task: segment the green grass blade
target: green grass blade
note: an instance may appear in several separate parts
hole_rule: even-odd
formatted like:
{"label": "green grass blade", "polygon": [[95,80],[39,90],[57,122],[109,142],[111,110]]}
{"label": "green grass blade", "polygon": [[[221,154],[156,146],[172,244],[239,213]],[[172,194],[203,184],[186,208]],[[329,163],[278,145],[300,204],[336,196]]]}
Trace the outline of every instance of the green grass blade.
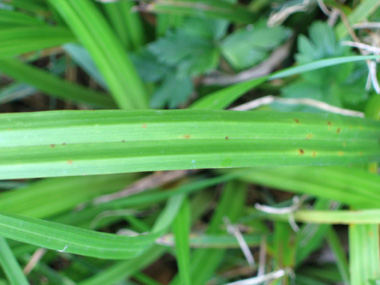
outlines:
{"label": "green grass blade", "polygon": [[4,114],[0,115],[0,134],[2,138],[0,142],[0,179],[35,177],[82,175],[161,170],[263,166],[286,165],[340,165],[380,160],[379,129],[380,123],[367,119],[344,117],[333,114],[282,113],[270,112],[246,112],[207,110],[137,111],[114,111],[66,111]]}
{"label": "green grass blade", "polygon": [[66,100],[71,100],[78,102],[85,103],[99,107],[115,108],[115,105],[112,100],[112,99],[99,92],[65,81],[53,75],[39,69],[23,63],[14,59],[4,59],[0,61],[0,70],[9,76],[19,81],[27,83],[55,97]]}
{"label": "green grass blade", "polygon": [[234,101],[251,89],[268,80],[283,78],[305,72],[319,69],[340,64],[379,58],[379,56],[347,56],[349,57],[330,58],[312,62],[310,63],[281,70],[270,75],[239,83],[214,92],[206,96],[195,102],[192,106],[192,108],[203,109],[221,109],[225,108]]}
{"label": "green grass blade", "polygon": [[344,249],[342,243],[333,227],[329,227],[326,238],[328,244],[335,256],[337,262],[337,266],[342,277],[342,279],[345,285],[346,285],[350,284],[349,275],[349,267],[347,259],[345,255]]}
{"label": "green grass blade", "polygon": [[190,213],[190,208],[188,200],[185,198],[181,208],[178,213],[174,221],[173,226],[173,232],[175,237],[176,257],[179,270],[180,284],[187,285],[192,284],[191,280],[190,271],[190,253],[189,238],[191,222]]}
{"label": "green grass blade", "polygon": [[114,192],[122,189],[133,182],[137,175],[124,175],[90,176],[92,177],[72,177],[45,179],[32,183],[25,187],[11,191],[0,192],[0,211],[19,215],[37,218],[45,218],[55,216],[69,210],[78,205],[99,196]]}
{"label": "green grass blade", "polygon": [[53,250],[106,259],[127,259],[136,257],[152,244],[158,236],[157,234],[151,235],[142,235],[134,237],[120,236],[92,231],[37,219],[2,213],[0,215],[0,235],[12,239],[22,242]]}
{"label": "green grass blade", "polygon": [[265,186],[288,191],[294,193],[307,194],[316,197],[329,199],[341,202],[352,206],[366,208],[376,208],[380,207],[380,190],[378,186],[380,183],[380,177],[361,169],[344,167],[279,167],[275,168],[256,168],[238,177],[244,181],[257,183]]}
{"label": "green grass blade", "polygon": [[[378,8],[380,4],[378,0],[364,0],[366,1],[361,1],[358,5],[348,17],[348,20],[351,25],[361,22],[361,21],[366,19]],[[347,28],[343,22],[341,22],[336,26],[335,31],[338,37],[338,38],[342,39],[347,36],[349,32]]]}
{"label": "green grass blade", "polygon": [[11,285],[20,285],[29,284],[20,266],[14,256],[8,244],[4,238],[0,236],[0,264],[9,280]]}
{"label": "green grass blade", "polygon": [[37,25],[37,26],[41,25],[45,25],[45,23],[41,20],[39,18],[30,16],[26,14],[10,10],[2,9],[0,9],[0,27],[4,28],[5,27],[11,27],[28,26]]}
{"label": "green grass blade", "polygon": [[131,50],[137,50],[142,47],[142,46],[145,41],[145,37],[141,21],[138,13],[132,12],[132,8],[136,5],[133,1],[117,1],[119,2],[108,3],[104,3],[103,6],[107,14],[109,20],[112,24],[120,40],[123,44],[126,49]]}
{"label": "green grass blade", "polygon": [[256,20],[257,16],[256,14],[250,11],[245,7],[225,1],[205,0],[200,1],[198,0],[183,0],[179,1],[167,0],[158,0],[147,5],[143,9],[146,11],[157,13],[170,14],[188,16],[198,16],[224,19],[240,23],[252,23]]}
{"label": "green grass blade", "polygon": [[349,249],[350,257],[349,255],[350,267],[350,276],[351,284],[371,284],[371,281],[378,280],[380,277],[379,250],[379,241],[378,224],[374,225],[349,225]]}
{"label": "green grass blade", "polygon": [[[313,210],[299,210],[291,214],[296,221],[306,223],[331,224],[380,224],[380,210],[375,209],[373,210],[357,210],[353,211],[347,210],[327,211]],[[290,214],[285,214],[281,215],[277,214],[264,214],[264,216],[268,217],[279,220],[278,219],[287,221]]]}
{"label": "green grass blade", "polygon": [[75,42],[76,40],[72,33],[67,29],[59,27],[39,26],[34,27],[21,27],[4,29],[0,30],[0,59],[3,59],[17,56],[24,53],[61,45],[70,42]]}
{"label": "green grass blade", "polygon": [[61,15],[70,27],[73,32],[89,52],[100,71],[120,108],[126,109],[145,108],[147,105],[147,95],[142,82],[121,44],[118,40],[106,21],[91,0],[52,0],[50,2]]}
{"label": "green grass blade", "polygon": [[89,285],[110,284],[114,284],[118,282],[128,278],[138,271],[143,269],[150,264],[161,257],[165,253],[166,249],[161,246],[153,246],[144,251],[141,255],[136,258],[132,260],[125,261],[121,261],[97,274],[79,283],[81,285]]}

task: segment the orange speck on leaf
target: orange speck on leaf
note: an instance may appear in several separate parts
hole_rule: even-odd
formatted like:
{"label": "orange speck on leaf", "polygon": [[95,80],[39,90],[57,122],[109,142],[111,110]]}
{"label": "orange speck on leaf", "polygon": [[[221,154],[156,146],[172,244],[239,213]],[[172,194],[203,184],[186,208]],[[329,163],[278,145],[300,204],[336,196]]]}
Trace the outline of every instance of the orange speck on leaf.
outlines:
{"label": "orange speck on leaf", "polygon": [[303,149],[299,149],[299,154],[302,155],[304,154],[304,150]]}
{"label": "orange speck on leaf", "polygon": [[142,128],[146,128],[146,124],[144,124],[143,123]]}
{"label": "orange speck on leaf", "polygon": [[183,136],[185,137],[183,138],[189,139],[191,136],[187,134]]}
{"label": "orange speck on leaf", "polygon": [[344,152],[343,151],[339,151],[338,154],[339,156],[343,156]]}
{"label": "orange speck on leaf", "polygon": [[51,144],[50,147],[53,148],[55,147],[55,144]]}
{"label": "orange speck on leaf", "polygon": [[312,134],[308,134],[306,140],[310,140],[312,136]]}
{"label": "orange speck on leaf", "polygon": [[296,119],[293,120],[298,124],[301,122],[296,118]]}
{"label": "orange speck on leaf", "polygon": [[70,165],[74,162],[72,160],[68,160],[67,163],[68,164]]}
{"label": "orange speck on leaf", "polygon": [[336,131],[337,134],[339,134],[341,130],[341,128],[338,128]]}
{"label": "orange speck on leaf", "polygon": [[313,151],[312,153],[312,157],[316,157],[316,151]]}

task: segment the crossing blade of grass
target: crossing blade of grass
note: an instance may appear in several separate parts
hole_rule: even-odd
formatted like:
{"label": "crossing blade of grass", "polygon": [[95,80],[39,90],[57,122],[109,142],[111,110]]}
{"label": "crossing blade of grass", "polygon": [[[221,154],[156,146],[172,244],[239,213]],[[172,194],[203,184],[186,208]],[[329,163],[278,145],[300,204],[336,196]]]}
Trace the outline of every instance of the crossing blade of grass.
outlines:
{"label": "crossing blade of grass", "polygon": [[157,13],[181,15],[186,16],[206,16],[212,18],[219,18],[229,20],[240,23],[252,23],[257,19],[257,15],[246,8],[236,4],[222,1],[206,0],[198,1],[200,0],[183,0],[179,1],[167,0],[159,0],[148,4],[142,8],[145,11]]}
{"label": "crossing blade of grass", "polygon": [[141,109],[147,107],[147,95],[142,82],[137,73],[132,63],[128,57],[122,45],[113,32],[104,18],[91,0],[52,0],[50,2],[60,14],[83,45],[89,52],[104,78],[115,100],[121,109]]}
{"label": "crossing blade of grass", "polygon": [[19,215],[37,218],[45,218],[55,216],[69,210],[78,205],[101,195],[114,192],[123,188],[127,185],[132,183],[137,175],[124,175],[90,176],[92,177],[72,177],[45,179],[32,183],[27,186],[22,188],[0,193],[0,211]]}
{"label": "crossing blade of grass", "polygon": [[378,224],[367,225],[353,224],[349,226],[349,251],[350,255],[349,259],[350,263],[350,276],[351,284],[375,284],[375,280],[379,280],[380,276],[379,251],[379,241]]}
{"label": "crossing blade of grass", "polygon": [[21,268],[11,250],[7,242],[4,238],[0,237],[0,264],[2,268],[10,283],[10,284],[15,285],[28,285],[29,283],[26,278]]}
{"label": "crossing blade of grass", "polygon": [[[379,1],[375,0],[368,0],[364,1],[361,1],[348,17],[347,17],[350,24],[352,25],[360,22],[366,19],[378,8],[380,4]],[[347,36],[349,32],[342,20],[336,27],[335,30],[336,35],[337,34],[338,38],[342,39]]]}
{"label": "crossing blade of grass", "polygon": [[114,284],[130,277],[137,272],[142,270],[149,265],[161,257],[165,252],[166,248],[156,245],[145,250],[141,255],[137,257],[132,260],[124,261],[119,261],[114,265],[91,277],[78,283],[81,285],[89,285],[110,284]]}
{"label": "crossing blade of grass", "polygon": [[84,103],[99,107],[108,108],[114,108],[115,106],[112,99],[101,93],[63,80],[49,73],[21,62],[15,59],[4,59],[0,61],[0,71],[17,80],[23,82],[30,84],[38,89],[47,93],[50,95],[61,99]]}
{"label": "crossing blade of grass", "polygon": [[118,37],[123,44],[124,47],[128,50],[137,50],[142,47],[142,46],[145,41],[144,37],[144,33],[141,21],[138,13],[131,12],[134,5],[136,4],[132,1],[116,1],[118,2],[102,3],[109,20],[112,24]]}
{"label": "crossing blade of grass", "polygon": [[225,108],[234,101],[253,88],[268,80],[284,78],[290,76],[306,72],[340,64],[379,58],[379,56],[349,56],[347,57],[332,58],[315,61],[310,63],[281,70],[270,75],[239,83],[214,92],[200,99],[193,104],[190,108],[203,109],[221,109]]}
{"label": "crossing blade of grass", "polygon": [[288,191],[294,193],[307,194],[316,197],[324,198],[333,200],[357,207],[366,208],[376,208],[380,207],[380,190],[378,186],[380,182],[380,177],[357,168],[339,167],[279,167],[275,168],[255,168],[251,171],[241,175],[238,179],[249,182],[257,183],[265,186]]}
{"label": "crossing blade of grass", "polygon": [[351,163],[363,163],[380,160],[379,129],[380,123],[367,119],[344,117],[332,114],[221,111],[215,110],[115,111],[67,111],[0,114],[0,147],[3,151],[0,155],[0,179],[82,175],[161,170],[287,165],[339,165]]}
{"label": "crossing blade of grass", "polygon": [[[246,187],[245,183],[235,182],[237,181],[232,181],[227,183],[224,189],[221,197],[208,228],[206,231],[207,234],[216,234],[226,232],[222,228],[224,224],[223,218],[227,216],[232,223],[236,222],[243,208],[246,192]],[[225,253],[225,249],[198,249],[192,254],[191,269],[191,276],[193,284],[205,284],[215,271],[223,259]]]}
{"label": "crossing blade of grass", "polygon": [[30,26],[35,26],[46,25],[43,21],[36,17],[33,17],[26,14],[10,10],[2,9],[0,9],[0,27],[5,28],[13,27]]}
{"label": "crossing blade of grass", "polygon": [[175,238],[176,257],[177,261],[180,279],[180,284],[187,285],[192,284],[191,280],[190,271],[190,253],[189,238],[191,222],[190,213],[190,208],[189,203],[186,197],[174,221],[173,226],[173,231]]}
{"label": "crossing blade of grass", "polygon": [[158,236],[157,234],[146,235],[142,235],[134,237],[120,236],[92,231],[37,219],[2,213],[0,215],[0,236],[35,245],[41,247],[59,251],[100,258],[105,259],[128,259],[136,257],[152,244]]}
{"label": "crossing blade of grass", "polygon": [[20,27],[4,29],[0,30],[0,59],[4,59],[14,57],[24,53],[61,45],[70,42],[76,42],[76,38],[74,36],[68,29],[59,27],[39,26],[33,27]]}
{"label": "crossing blade of grass", "polygon": [[337,266],[342,277],[342,279],[345,285],[349,285],[350,284],[349,275],[349,267],[347,259],[345,255],[344,249],[342,243],[339,238],[338,234],[336,232],[333,227],[329,227],[327,232],[326,239],[329,246],[333,253],[334,253],[337,265]]}

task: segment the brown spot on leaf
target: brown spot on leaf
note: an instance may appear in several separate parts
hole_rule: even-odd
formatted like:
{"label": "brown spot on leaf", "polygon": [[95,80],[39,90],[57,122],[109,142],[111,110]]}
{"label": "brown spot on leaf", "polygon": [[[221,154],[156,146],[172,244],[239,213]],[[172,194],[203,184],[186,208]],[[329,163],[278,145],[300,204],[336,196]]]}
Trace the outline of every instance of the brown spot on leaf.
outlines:
{"label": "brown spot on leaf", "polygon": [[146,124],[144,124],[143,123],[142,128],[146,128]]}
{"label": "brown spot on leaf", "polygon": [[344,152],[343,151],[339,151],[338,154],[339,156],[343,156],[344,154]]}
{"label": "brown spot on leaf", "polygon": [[298,125],[300,122],[296,117],[294,120]]}
{"label": "brown spot on leaf", "polygon": [[338,128],[336,131],[337,134],[339,134],[341,130],[341,128]]}
{"label": "brown spot on leaf", "polygon": [[227,136],[224,138],[227,140],[230,138]]}
{"label": "brown spot on leaf", "polygon": [[50,147],[53,148],[55,147],[55,144],[51,144]]}
{"label": "brown spot on leaf", "polygon": [[304,154],[304,150],[303,149],[299,149],[299,154],[302,155]]}
{"label": "brown spot on leaf", "polygon": [[312,157],[316,157],[316,151],[313,151],[312,153]]}
{"label": "brown spot on leaf", "polygon": [[308,134],[306,140],[310,140],[312,138],[312,134]]}
{"label": "brown spot on leaf", "polygon": [[62,145],[66,145],[65,141],[63,144],[62,142]]}
{"label": "brown spot on leaf", "polygon": [[188,138],[192,137],[188,134],[184,135],[185,140],[186,139],[190,139]]}
{"label": "brown spot on leaf", "polygon": [[122,140],[122,143],[126,142],[124,141],[126,140]]}
{"label": "brown spot on leaf", "polygon": [[327,124],[330,126],[332,126],[332,122],[331,121],[327,121]]}
{"label": "brown spot on leaf", "polygon": [[70,165],[74,162],[72,160],[68,160],[67,163],[68,164]]}

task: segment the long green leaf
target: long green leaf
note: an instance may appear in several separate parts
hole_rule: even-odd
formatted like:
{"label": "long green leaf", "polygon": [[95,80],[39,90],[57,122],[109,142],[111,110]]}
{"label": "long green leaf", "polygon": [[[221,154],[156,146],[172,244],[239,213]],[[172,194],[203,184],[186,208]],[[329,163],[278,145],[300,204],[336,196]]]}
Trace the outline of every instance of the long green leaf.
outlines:
{"label": "long green leaf", "polygon": [[8,244],[4,238],[0,237],[0,264],[12,285],[20,285],[29,284],[23,272],[13,254]]}
{"label": "long green leaf", "polygon": [[62,16],[73,32],[92,56],[94,61],[103,75],[114,97],[120,108],[126,109],[145,108],[147,105],[147,95],[141,80],[122,46],[100,12],[91,0],[51,0],[50,2]]}
{"label": "long green leaf", "polygon": [[76,102],[81,102],[100,107],[114,108],[115,106],[112,99],[99,92],[65,81],[53,75],[39,69],[23,63],[15,59],[4,59],[0,61],[0,70],[9,76],[19,81],[27,83],[55,97],[67,100],[72,100]]}
{"label": "long green leaf", "polygon": [[176,254],[179,271],[180,280],[182,285],[191,285],[190,267],[190,253],[189,238],[191,222],[190,213],[190,208],[188,200],[185,198],[184,202],[175,219],[173,225],[173,232],[175,236]]}
{"label": "long green leaf", "polygon": [[37,246],[59,251],[106,259],[127,259],[136,257],[151,245],[158,236],[157,234],[143,235],[132,237],[122,236],[92,231],[47,221],[8,214],[0,213],[0,236],[1,236]]}
{"label": "long green leaf", "polygon": [[59,27],[39,26],[34,27],[9,28],[0,30],[0,59],[14,57],[21,54],[50,47],[58,46],[67,43],[76,41],[76,39],[71,32],[67,29]]}
{"label": "long green leaf", "polygon": [[10,10],[2,9],[0,9],[0,27],[4,28],[5,27],[27,26],[35,25],[39,26],[40,25],[45,25],[45,23],[41,20],[36,17],[33,17],[26,14]]}
{"label": "long green leaf", "polygon": [[68,111],[4,114],[0,115],[0,179],[100,174],[160,170],[287,165],[332,165],[361,163],[380,160],[380,146],[378,142],[380,135],[380,123],[367,119],[343,117],[333,114],[280,113],[270,112],[249,112],[197,110],[147,111],[118,111]]}
{"label": "long green leaf", "polygon": [[257,183],[265,186],[288,191],[295,193],[306,194],[316,197],[324,198],[338,201],[352,206],[368,208],[376,208],[380,207],[380,177],[369,173],[361,169],[344,167],[314,167],[316,166],[296,167],[255,168],[238,177],[244,181]]}

